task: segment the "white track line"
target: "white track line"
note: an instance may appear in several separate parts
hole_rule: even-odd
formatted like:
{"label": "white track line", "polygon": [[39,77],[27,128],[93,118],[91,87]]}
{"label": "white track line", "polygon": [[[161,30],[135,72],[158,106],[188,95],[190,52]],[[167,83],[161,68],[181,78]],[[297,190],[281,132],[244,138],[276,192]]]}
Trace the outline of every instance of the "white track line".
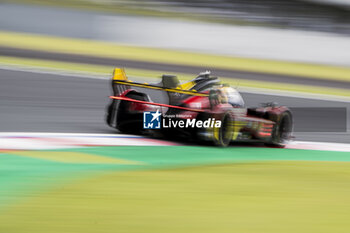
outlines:
{"label": "white track line", "polygon": [[288,149],[295,149],[314,150],[331,151],[350,152],[350,144],[340,143],[335,143],[319,142],[299,141],[292,141],[285,147]]}
{"label": "white track line", "polygon": [[80,78],[96,79],[109,80],[111,74],[105,74],[89,72],[75,71],[58,69],[41,67],[37,67],[21,65],[16,65],[4,63],[0,62],[0,69],[12,71],[27,72],[33,73],[48,74],[60,76],[66,76]]}
{"label": "white track line", "polygon": [[[9,64],[0,62],[0,69],[5,70],[15,71],[36,73],[47,74],[70,77],[83,78],[105,80],[109,80],[110,78],[108,74],[104,74],[98,73],[88,72],[72,71],[38,67],[26,66]],[[323,94],[316,94],[301,92],[285,91],[281,91],[273,89],[258,88],[246,87],[238,87],[237,89],[242,92],[247,93],[258,94],[279,96],[297,98],[301,98],[330,101],[350,103],[350,97],[345,97]],[[136,80],[140,80],[151,79],[146,77],[133,77],[135,76],[129,77]],[[155,77],[150,77],[153,79]]]}
{"label": "white track line", "polygon": [[[82,147],[93,146],[168,146],[181,145],[179,144],[166,141],[125,134],[93,134],[71,133],[40,133],[18,132],[4,132],[0,134],[0,150],[30,150],[53,149],[58,149]],[[350,144],[340,143],[310,142],[304,141],[292,141],[287,145],[287,149],[321,150],[328,151],[333,151],[350,152]]]}
{"label": "white track line", "polygon": [[52,136],[59,137],[105,137],[121,137],[126,138],[124,137],[140,138],[144,138],[144,137],[136,135],[124,134],[106,134],[86,133],[64,133],[44,132],[0,132],[0,137],[12,136],[17,137],[23,136],[24,138],[25,136],[32,137],[48,137]]}
{"label": "white track line", "polygon": [[92,134],[70,133],[39,133],[17,132],[7,132],[3,133],[0,133],[0,150],[30,150],[53,149],[58,149],[82,147],[93,146],[174,146],[179,144],[166,141],[125,134]]}
{"label": "white track line", "polygon": [[317,94],[301,92],[285,91],[278,90],[272,89],[255,88],[247,87],[239,87],[238,85],[237,89],[242,93],[247,93],[256,94],[267,95],[276,96],[287,97],[305,99],[321,100],[328,101],[339,102],[350,103],[350,98],[348,97],[337,96],[324,94]]}

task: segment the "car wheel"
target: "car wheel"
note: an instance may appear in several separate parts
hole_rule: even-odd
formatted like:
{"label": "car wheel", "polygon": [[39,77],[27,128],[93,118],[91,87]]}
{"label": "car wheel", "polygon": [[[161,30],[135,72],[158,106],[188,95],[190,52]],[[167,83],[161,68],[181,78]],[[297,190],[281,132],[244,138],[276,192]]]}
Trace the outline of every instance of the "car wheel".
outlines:
{"label": "car wheel", "polygon": [[271,140],[270,142],[265,144],[267,146],[272,147],[276,147],[281,148],[285,147],[287,143],[291,137],[293,124],[292,120],[292,116],[290,112],[283,112],[276,122],[272,131],[272,135]]}
{"label": "car wheel", "polygon": [[227,147],[230,143],[232,139],[234,132],[234,117],[232,112],[231,111],[227,111],[219,118],[221,121],[221,127],[215,127],[211,130],[213,130],[213,134],[212,136],[214,145],[221,147]]}
{"label": "car wheel", "polygon": [[[117,129],[122,133],[130,133],[137,134],[141,132],[143,128],[142,121],[142,114],[138,113],[130,113],[129,109],[131,102],[129,101],[121,100],[119,104],[116,120],[116,129]],[[144,101],[148,101],[147,97],[142,93],[133,92],[129,92],[124,96],[132,99]]]}

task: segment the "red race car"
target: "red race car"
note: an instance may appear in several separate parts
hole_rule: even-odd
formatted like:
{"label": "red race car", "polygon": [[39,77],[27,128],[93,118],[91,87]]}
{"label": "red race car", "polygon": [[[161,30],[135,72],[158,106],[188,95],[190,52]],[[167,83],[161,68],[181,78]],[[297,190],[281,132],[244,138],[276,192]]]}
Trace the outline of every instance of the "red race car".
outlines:
{"label": "red race car", "polygon": [[[163,75],[160,84],[137,83],[129,81],[123,69],[115,69],[112,81],[113,96],[109,96],[112,100],[108,107],[107,116],[107,123],[121,132],[126,133],[160,135],[166,138],[182,138],[193,141],[225,147],[233,141],[242,141],[261,142],[268,146],[279,147],[284,147],[287,141],[291,139],[293,124],[292,113],[287,107],[278,105],[274,103],[267,103],[258,108],[245,108],[243,99],[237,90],[225,84],[221,84],[219,78],[210,76],[210,72],[204,72],[189,82],[180,84],[176,76],[168,75]],[[153,102],[148,94],[139,90],[144,88],[165,91],[168,97],[168,104]]]}

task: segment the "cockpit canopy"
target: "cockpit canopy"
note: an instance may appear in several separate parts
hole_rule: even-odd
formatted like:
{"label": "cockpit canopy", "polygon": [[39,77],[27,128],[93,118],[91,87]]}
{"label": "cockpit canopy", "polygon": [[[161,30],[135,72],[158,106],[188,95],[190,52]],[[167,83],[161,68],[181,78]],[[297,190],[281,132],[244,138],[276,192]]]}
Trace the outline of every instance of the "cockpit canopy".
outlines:
{"label": "cockpit canopy", "polygon": [[209,97],[211,104],[228,103],[232,105],[234,107],[244,107],[244,101],[242,97],[239,92],[235,89],[227,85],[222,85],[221,87],[217,88],[217,87],[210,90]]}

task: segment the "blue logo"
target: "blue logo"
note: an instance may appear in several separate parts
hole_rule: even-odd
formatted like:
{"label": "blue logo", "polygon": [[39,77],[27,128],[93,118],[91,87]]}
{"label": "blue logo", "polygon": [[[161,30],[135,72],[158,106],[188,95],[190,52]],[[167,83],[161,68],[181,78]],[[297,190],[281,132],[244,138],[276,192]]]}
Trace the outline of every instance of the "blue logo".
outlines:
{"label": "blue logo", "polygon": [[160,129],[161,127],[161,112],[160,114],[158,109],[156,112],[144,112],[143,115],[143,128],[146,129]]}

